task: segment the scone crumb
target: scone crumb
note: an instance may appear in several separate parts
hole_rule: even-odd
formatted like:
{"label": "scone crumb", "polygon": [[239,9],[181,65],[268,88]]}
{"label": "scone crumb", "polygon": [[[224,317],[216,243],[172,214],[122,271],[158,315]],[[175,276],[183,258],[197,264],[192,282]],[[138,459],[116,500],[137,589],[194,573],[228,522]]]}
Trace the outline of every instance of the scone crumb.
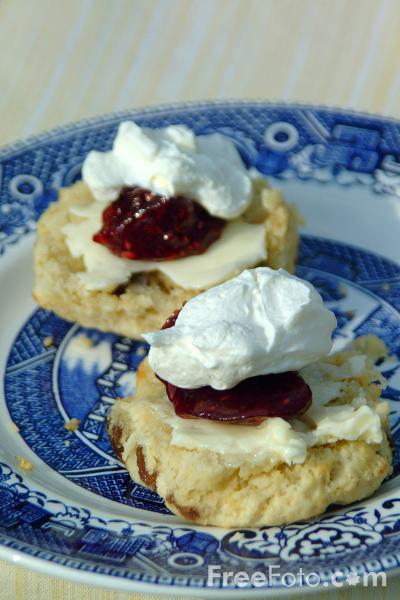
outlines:
{"label": "scone crumb", "polygon": [[376,361],[380,359],[385,359],[388,355],[388,349],[384,342],[379,338],[375,335],[369,334],[370,335],[361,336],[355,339],[352,344],[353,348],[357,351],[368,356],[371,360]]}
{"label": "scone crumb", "polygon": [[64,440],[64,446],[69,447],[71,446],[71,440]]}
{"label": "scone crumb", "polygon": [[19,467],[23,470],[26,471],[30,471],[33,469],[33,465],[29,460],[22,456],[19,455],[15,458],[17,458]]}
{"label": "scone crumb", "polygon": [[43,340],[43,345],[45,348],[49,348],[53,346],[54,344],[54,340],[52,336],[46,336]]}
{"label": "scone crumb", "polygon": [[18,433],[19,432],[19,428],[14,421],[9,421],[8,425],[8,429],[11,431]]}
{"label": "scone crumb", "polygon": [[92,347],[94,343],[92,339],[83,334],[82,333],[79,337],[80,346],[84,348],[90,348]]}
{"label": "scone crumb", "polygon": [[80,420],[74,417],[65,422],[64,427],[67,431],[71,431],[72,432],[77,430],[80,424]]}
{"label": "scone crumb", "polygon": [[389,282],[388,284],[387,282],[382,285],[382,290],[388,292],[386,291],[390,291],[391,288]]}
{"label": "scone crumb", "polygon": [[145,356],[146,352],[145,348],[143,347],[139,347],[137,351],[137,355],[141,356]]}

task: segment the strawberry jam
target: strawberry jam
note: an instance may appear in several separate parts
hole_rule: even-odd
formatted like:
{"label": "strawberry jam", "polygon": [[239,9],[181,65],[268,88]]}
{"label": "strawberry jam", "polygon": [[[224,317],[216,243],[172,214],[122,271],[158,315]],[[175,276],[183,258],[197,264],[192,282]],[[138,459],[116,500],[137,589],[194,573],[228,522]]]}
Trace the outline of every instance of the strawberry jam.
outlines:
{"label": "strawberry jam", "polygon": [[184,418],[205,418],[229,423],[250,424],[256,425],[265,419],[271,417],[280,417],[284,419],[290,419],[300,415],[308,409],[311,403],[311,390],[297,372],[288,372],[280,374],[263,375],[246,379],[229,390],[216,390],[210,386],[206,386],[196,389],[184,389],[165,382],[168,397],[174,406],[177,415]]}
{"label": "strawberry jam", "polygon": [[[174,407],[176,414],[183,418],[203,418],[235,424],[246,424],[257,425],[267,418],[278,417],[289,419],[299,416],[305,412],[311,404],[312,398],[311,389],[297,372],[286,372],[279,374],[261,375],[244,380],[231,389],[223,390],[217,390],[209,386],[193,389],[180,388],[166,381],[161,380],[165,385],[168,397]],[[164,324],[163,329],[174,326],[179,313],[178,309],[167,320]]]}
{"label": "strawberry jam", "polygon": [[166,197],[153,193],[146,189],[138,187],[126,187],[121,190],[119,197],[103,211],[103,225],[100,231],[93,236],[93,240],[104,245],[116,255],[133,260],[171,260],[204,253],[212,243],[220,237],[225,221],[212,216],[199,204],[193,200],[183,196]]}
{"label": "strawberry jam", "polygon": [[162,329],[167,329],[172,327],[175,325],[176,321],[181,309],[177,309],[169,316],[161,328]]}

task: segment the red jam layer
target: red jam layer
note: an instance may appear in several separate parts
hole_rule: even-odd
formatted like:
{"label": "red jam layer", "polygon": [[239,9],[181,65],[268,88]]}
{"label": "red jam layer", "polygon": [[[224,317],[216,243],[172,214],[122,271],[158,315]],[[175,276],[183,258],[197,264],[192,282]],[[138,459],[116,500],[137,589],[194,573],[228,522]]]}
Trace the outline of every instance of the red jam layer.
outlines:
{"label": "red jam layer", "polygon": [[225,221],[212,216],[198,203],[184,196],[168,197],[155,194],[146,189],[138,187],[126,187],[121,190],[119,197],[103,211],[103,225],[100,231],[93,236],[94,241],[104,245],[116,255],[133,260],[171,260],[204,253],[212,243],[220,237]]}
{"label": "red jam layer", "polygon": [[[274,417],[280,417],[284,419],[291,419],[301,415],[310,407],[312,400],[312,393],[310,388],[297,372],[287,372],[279,374],[263,375],[246,379],[231,389],[225,390],[216,390],[210,386],[193,389],[180,388],[166,381],[161,380],[165,384],[168,397],[174,407],[176,414],[183,418],[203,418],[235,424],[244,424],[257,425],[267,418]],[[163,329],[174,326],[180,310],[173,313],[164,324]]]}
{"label": "red jam layer", "polygon": [[181,309],[177,309],[169,316],[161,328],[162,330],[165,329],[173,327],[175,324]]}
{"label": "red jam layer", "polygon": [[311,406],[312,395],[309,387],[297,372],[287,372],[282,374],[264,375],[250,378],[241,382],[233,388],[226,390],[216,390],[208,385],[197,389],[184,389],[165,382],[168,397],[174,407],[176,414],[183,418],[203,418],[231,423],[259,425],[265,418],[280,417],[284,419],[291,419],[304,413]]}

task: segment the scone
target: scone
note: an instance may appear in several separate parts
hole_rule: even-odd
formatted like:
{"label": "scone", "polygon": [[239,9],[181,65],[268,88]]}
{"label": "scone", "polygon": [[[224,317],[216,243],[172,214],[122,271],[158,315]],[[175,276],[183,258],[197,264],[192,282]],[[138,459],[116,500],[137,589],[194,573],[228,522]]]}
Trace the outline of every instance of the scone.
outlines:
{"label": "scone", "polygon": [[[348,504],[371,495],[392,471],[386,403],[379,399],[385,382],[374,361],[385,353],[384,345],[375,338],[359,338],[349,350],[310,361],[312,352],[323,355],[322,339],[316,340],[315,333],[304,331],[305,345],[290,356],[278,353],[275,341],[265,354],[264,371],[277,370],[275,359],[300,366],[301,358],[306,365],[298,369],[298,374],[312,393],[311,406],[307,400],[300,411],[299,397],[288,397],[294,408],[293,415],[265,417],[265,413],[285,415],[284,400],[275,400],[276,414],[267,403],[262,421],[255,424],[251,396],[246,397],[238,413],[219,395],[221,406],[216,410],[215,393],[210,386],[198,387],[208,370],[198,365],[196,376],[191,370],[196,359],[185,360],[179,358],[179,342],[173,327],[167,330],[174,339],[170,348],[162,337],[153,339],[155,351],[165,353],[166,369],[173,369],[171,361],[178,361],[176,370],[182,370],[180,386],[189,375],[197,387],[193,390],[184,389],[186,400],[202,397],[204,402],[193,402],[185,419],[174,411],[178,408],[181,415],[188,411],[189,402],[183,411],[165,380],[157,353],[149,357],[158,373],[156,378],[146,358],[139,367],[136,394],[130,398],[117,400],[111,412],[108,424],[109,437],[117,455],[126,466],[133,480],[161,494],[171,511],[198,524],[232,527],[248,527],[285,524],[319,515],[332,504]],[[322,337],[327,337],[331,328],[326,309],[312,305],[311,300],[289,318],[293,324],[299,317],[314,322]],[[229,377],[228,363],[233,361],[224,355],[216,368],[212,343],[208,342],[208,369],[214,371],[209,377],[209,383],[222,387],[221,371],[230,386],[239,369],[233,366]],[[274,320],[277,332],[289,306],[279,294],[284,292],[270,283],[262,287],[263,295],[275,288],[274,319],[264,319],[266,331]],[[214,299],[207,298],[204,305],[217,311],[217,302],[230,302],[231,296],[222,289],[229,282],[218,287]],[[246,312],[261,300],[252,286],[246,299],[237,293]],[[190,356],[192,339],[188,339],[189,312],[184,323],[186,353]],[[263,378],[258,373],[263,370],[259,365],[244,383]],[[197,345],[198,354],[205,347],[205,335]],[[223,390],[221,394],[230,394],[243,383]],[[252,353],[252,365],[257,364],[257,352]],[[224,420],[241,414],[244,420]],[[200,316],[198,306],[192,309],[192,315]],[[208,392],[212,397],[209,405],[205,400]],[[296,341],[288,332],[286,341]],[[276,308],[277,300],[286,307]],[[285,372],[272,377],[287,377]],[[272,312],[271,301],[265,308]],[[261,333],[255,330],[254,338]]]}
{"label": "scone", "polygon": [[[158,147],[158,163],[154,158],[150,166],[143,159],[144,151],[137,157],[144,131],[131,123],[122,123],[111,153],[91,152],[82,167],[84,180],[60,191],[59,199],[49,207],[39,221],[34,257],[35,267],[34,298],[41,306],[82,325],[137,338],[145,331],[157,329],[174,309],[202,291],[239,273],[245,268],[261,264],[294,271],[299,237],[297,228],[299,219],[296,209],[286,202],[278,190],[270,188],[263,177],[245,168],[231,142],[217,135],[216,148],[222,147],[223,160],[212,155],[216,152],[212,143],[207,156],[198,151],[200,158],[211,158],[216,167],[209,177],[197,170],[205,167],[193,161],[191,179],[186,174],[182,184],[180,170],[188,169],[186,164],[177,167],[165,158],[165,131],[174,138],[167,143],[186,160],[188,152],[191,161],[201,137],[197,138],[186,128],[178,127],[154,131],[164,136]],[[114,237],[109,244],[104,235],[101,242],[92,241],[93,235],[105,229],[105,211],[116,204],[127,190],[135,190],[133,182],[140,184],[142,193],[151,188],[152,197],[174,200],[172,196],[187,186],[193,199],[203,198],[201,209],[206,216],[226,224],[216,239],[197,250],[182,248],[178,257],[165,260],[160,250],[156,259],[132,259],[132,254],[120,248]],[[116,176],[110,163],[111,159],[127,172]],[[146,238],[146,257],[156,243]],[[177,132],[190,138],[176,141]],[[190,142],[194,145],[194,150],[185,149]],[[167,181],[170,170],[174,180]],[[221,173],[225,176],[220,182],[217,178]]]}
{"label": "scone", "polygon": [[[273,466],[269,463],[232,465],[220,455],[207,448],[188,449],[172,444],[173,428],[165,418],[174,419],[163,384],[155,377],[145,359],[138,369],[137,392],[133,397],[116,401],[110,416],[108,427],[109,437],[117,455],[125,465],[133,480],[155,491],[164,498],[168,509],[182,517],[202,524],[229,527],[279,525],[309,518],[324,512],[330,504],[348,504],[371,495],[391,471],[391,452],[389,444],[386,414],[382,408],[383,421],[385,429],[381,443],[371,444],[361,440],[342,440],[309,448],[304,463],[290,465],[282,463]],[[362,393],[374,406],[379,396],[379,388],[371,382],[377,374],[370,363],[367,369],[357,378],[346,380],[346,388]],[[358,354],[337,354],[334,360],[340,362]],[[353,398],[351,393],[338,400],[346,404]],[[232,428],[241,426],[225,425]]]}

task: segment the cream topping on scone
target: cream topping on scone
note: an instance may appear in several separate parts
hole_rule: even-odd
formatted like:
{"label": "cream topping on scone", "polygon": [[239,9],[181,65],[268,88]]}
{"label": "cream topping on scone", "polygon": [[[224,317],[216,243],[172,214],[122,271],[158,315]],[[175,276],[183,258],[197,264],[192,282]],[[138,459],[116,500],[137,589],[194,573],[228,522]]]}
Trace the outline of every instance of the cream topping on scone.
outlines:
{"label": "cream topping on scone", "polygon": [[[132,275],[143,272],[160,271],[175,284],[185,289],[206,289],[240,273],[243,269],[258,265],[268,259],[269,230],[266,220],[269,195],[274,193],[263,176],[253,168],[247,170],[232,141],[219,133],[197,136],[184,125],[176,125],[159,129],[140,128],[135,122],[128,121],[120,124],[111,152],[90,151],[84,162],[82,171],[84,180],[91,190],[93,203],[70,208],[71,221],[60,230],[72,257],[82,259],[85,269],[77,274],[81,284],[87,291],[110,290],[127,283]],[[140,187],[169,198],[182,194],[204,207],[211,216],[225,219],[226,223],[219,237],[203,253],[171,259],[138,260],[120,255],[92,238],[103,228],[103,211],[109,207],[126,186]]]}
{"label": "cream topping on scone", "polygon": [[[234,466],[269,461],[271,466],[282,463],[299,464],[305,461],[308,448],[333,443],[340,440],[360,440],[372,444],[378,444],[382,442],[388,411],[388,402],[376,401],[380,391],[372,382],[377,380],[383,388],[385,382],[379,370],[367,356],[355,354],[351,351],[337,353],[298,371],[312,389],[313,403],[306,413],[300,417],[289,421],[276,417],[267,419],[257,426],[241,425],[231,425],[206,419],[185,419],[177,416],[165,393],[150,394],[150,397],[136,397],[129,410],[137,411],[140,403],[149,403],[166,424],[171,428],[171,444],[188,450],[207,449],[220,456],[224,461]],[[356,375],[352,367],[353,361],[363,365]],[[124,452],[129,455],[129,439]],[[161,385],[157,381],[157,392]]]}
{"label": "cream topping on scone", "polygon": [[244,268],[254,265],[267,258],[265,225],[248,223],[240,220],[235,220],[227,223],[219,240],[215,241],[204,254],[190,256],[176,260],[156,261],[142,261],[125,259],[114,254],[104,246],[93,241],[93,235],[100,229],[102,222],[102,213],[107,204],[95,201],[84,207],[76,207],[71,209],[70,213],[76,217],[78,221],[66,224],[61,230],[72,257],[82,257],[86,270],[77,274],[85,288],[89,290],[111,289],[128,281],[133,274],[158,270],[168,276],[175,284],[188,289],[202,289],[219,282],[239,272]]}
{"label": "cream topping on scone", "polygon": [[322,298],[311,284],[282,270],[274,270],[267,267],[259,267],[243,271],[240,275],[193,298],[183,306],[173,327],[142,335],[150,343],[149,362],[155,373],[165,380],[179,387],[193,389],[208,385],[218,390],[229,389],[245,379],[256,376],[297,370],[329,354],[332,345],[331,337],[337,321],[333,313],[323,305]]}
{"label": "cream topping on scone", "polygon": [[82,171],[83,177],[97,200],[104,201],[114,200],[123,186],[140,186],[165,196],[186,195],[201,204],[211,215],[225,219],[234,219],[245,211],[251,202],[252,190],[251,177],[232,141],[219,133],[197,136],[185,125],[174,125],[161,129],[142,128],[131,120],[120,123],[111,151],[107,152],[91,151],[84,162]]}

